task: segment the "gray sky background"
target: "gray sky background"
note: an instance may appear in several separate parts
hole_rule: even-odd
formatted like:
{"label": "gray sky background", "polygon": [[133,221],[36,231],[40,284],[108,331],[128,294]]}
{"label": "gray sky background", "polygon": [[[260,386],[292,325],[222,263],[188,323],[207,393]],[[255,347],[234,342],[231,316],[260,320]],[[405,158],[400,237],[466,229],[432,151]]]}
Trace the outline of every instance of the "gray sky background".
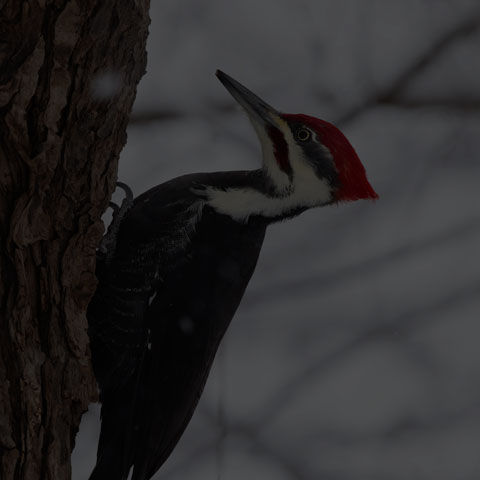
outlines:
{"label": "gray sky background", "polygon": [[[226,71],[282,112],[312,114],[339,125],[355,147],[381,200],[308,211],[297,219],[270,227],[255,274],[221,348],[198,410],[173,455],[154,478],[158,480],[319,480],[478,480],[480,476],[480,352],[478,346],[480,330],[480,7],[478,0],[334,1],[307,0],[181,1],[152,1],[147,73],[140,85],[125,148],[120,159],[119,178],[139,193],[172,177],[191,172],[258,168],[261,154],[252,127],[214,75],[216,67]],[[73,480],[86,479],[94,463],[99,424],[96,404],[84,417],[73,458]]]}

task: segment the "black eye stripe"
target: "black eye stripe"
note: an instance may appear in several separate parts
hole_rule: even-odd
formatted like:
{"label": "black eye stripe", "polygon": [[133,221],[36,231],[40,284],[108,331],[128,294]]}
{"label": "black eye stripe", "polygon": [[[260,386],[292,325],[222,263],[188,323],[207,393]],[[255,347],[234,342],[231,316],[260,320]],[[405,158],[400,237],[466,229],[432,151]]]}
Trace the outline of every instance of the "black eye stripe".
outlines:
{"label": "black eye stripe", "polygon": [[[289,125],[293,135],[298,144],[302,149],[306,158],[315,171],[318,177],[327,179],[330,184],[335,187],[339,185],[338,174],[335,164],[329,151],[322,144],[316,132],[307,127],[302,122],[291,122]],[[300,140],[298,133],[305,129],[309,134],[308,140]]]}

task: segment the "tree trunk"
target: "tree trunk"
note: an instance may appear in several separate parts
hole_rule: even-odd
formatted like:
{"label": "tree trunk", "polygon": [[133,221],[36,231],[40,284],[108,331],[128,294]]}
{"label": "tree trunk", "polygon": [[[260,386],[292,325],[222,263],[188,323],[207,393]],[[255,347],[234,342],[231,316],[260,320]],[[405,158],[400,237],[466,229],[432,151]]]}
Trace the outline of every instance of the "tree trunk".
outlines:
{"label": "tree trunk", "polygon": [[119,154],[126,140],[126,127],[139,80],[145,71],[149,0],[0,0],[0,221],[0,476],[1,480],[70,479],[70,457],[81,416],[96,395],[96,385],[90,365],[85,311],[96,285],[95,252],[103,231],[101,219],[115,185]]}

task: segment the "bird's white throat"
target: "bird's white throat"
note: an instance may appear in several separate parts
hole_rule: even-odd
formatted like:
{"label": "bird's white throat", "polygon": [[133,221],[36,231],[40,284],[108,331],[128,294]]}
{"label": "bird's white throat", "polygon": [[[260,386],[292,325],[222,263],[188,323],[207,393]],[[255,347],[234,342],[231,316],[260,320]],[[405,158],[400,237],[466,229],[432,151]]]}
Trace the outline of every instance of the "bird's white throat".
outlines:
{"label": "bird's white throat", "polygon": [[223,190],[207,187],[202,193],[206,204],[219,213],[230,216],[234,220],[241,223],[247,222],[250,216],[262,216],[268,218],[281,217],[298,208],[309,208],[323,205],[331,201],[332,193],[326,180],[320,178],[307,171],[297,171],[291,187],[284,196],[271,196],[252,188],[231,188]]}

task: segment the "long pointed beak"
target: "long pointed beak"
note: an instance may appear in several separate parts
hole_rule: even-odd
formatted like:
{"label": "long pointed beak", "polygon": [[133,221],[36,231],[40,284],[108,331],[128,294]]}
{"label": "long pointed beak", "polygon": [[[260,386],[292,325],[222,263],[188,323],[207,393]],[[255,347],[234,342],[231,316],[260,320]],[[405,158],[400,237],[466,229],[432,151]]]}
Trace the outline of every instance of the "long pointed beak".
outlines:
{"label": "long pointed beak", "polygon": [[275,119],[279,117],[279,112],[261,99],[237,81],[225,73],[220,70],[216,70],[216,75],[221,82],[238,103],[242,106],[250,117],[261,125],[268,125],[277,126]]}

